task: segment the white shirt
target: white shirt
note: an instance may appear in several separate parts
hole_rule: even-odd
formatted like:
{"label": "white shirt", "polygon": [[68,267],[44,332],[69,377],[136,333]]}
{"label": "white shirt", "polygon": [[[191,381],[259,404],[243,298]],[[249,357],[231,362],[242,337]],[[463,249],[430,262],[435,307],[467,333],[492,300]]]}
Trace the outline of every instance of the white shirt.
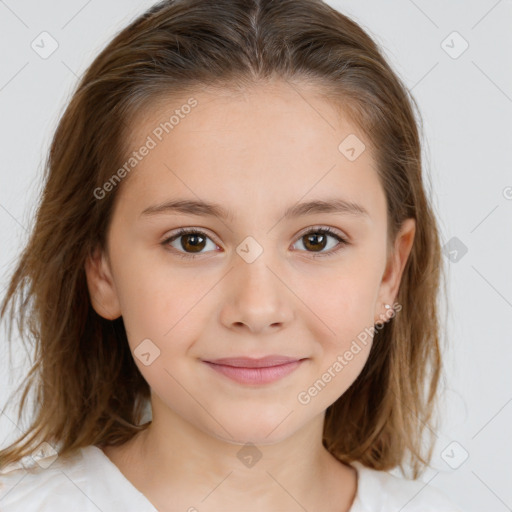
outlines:
{"label": "white shirt", "polygon": [[[122,473],[100,448],[92,445],[79,449],[74,455],[64,458],[59,456],[48,467],[44,468],[44,458],[31,467],[4,467],[4,473],[0,473],[0,512],[159,512],[150,502]],[[356,468],[358,473],[358,482],[357,493],[350,512],[442,512],[461,512],[438,490],[418,480],[408,480],[396,477],[387,472],[370,469],[357,462],[353,462],[352,466]],[[197,504],[198,511],[201,505]]]}

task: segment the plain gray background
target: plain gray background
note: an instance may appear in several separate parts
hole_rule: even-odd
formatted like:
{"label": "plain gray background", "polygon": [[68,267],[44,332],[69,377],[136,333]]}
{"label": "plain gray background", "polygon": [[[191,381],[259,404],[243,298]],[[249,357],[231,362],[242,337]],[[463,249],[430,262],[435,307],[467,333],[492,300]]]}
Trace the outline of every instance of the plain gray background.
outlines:
{"label": "plain gray background", "polygon": [[[432,467],[421,478],[426,483],[442,490],[465,511],[512,511],[512,347],[512,336],[508,322],[512,319],[512,272],[510,266],[512,247],[512,0],[453,1],[399,0],[386,1],[330,1],[326,2],[354,19],[382,46],[390,62],[418,102],[424,122],[424,167],[432,182],[432,201],[439,218],[449,277],[449,316],[444,332],[450,348],[443,354],[448,368],[444,423],[436,433],[437,443]],[[27,238],[40,191],[42,170],[50,139],[78,78],[112,36],[154,2],[130,0],[72,0],[65,2],[0,0],[0,138],[2,142],[0,165],[0,226],[1,230],[0,291],[2,295],[15,259]],[[15,425],[15,406],[4,402],[26,371],[26,356],[22,350],[17,350],[10,369],[6,335],[2,330],[0,341],[0,442],[3,447],[23,425]],[[47,31],[59,46],[45,59],[30,46]],[[413,495],[409,504],[404,503],[403,512],[415,502]]]}

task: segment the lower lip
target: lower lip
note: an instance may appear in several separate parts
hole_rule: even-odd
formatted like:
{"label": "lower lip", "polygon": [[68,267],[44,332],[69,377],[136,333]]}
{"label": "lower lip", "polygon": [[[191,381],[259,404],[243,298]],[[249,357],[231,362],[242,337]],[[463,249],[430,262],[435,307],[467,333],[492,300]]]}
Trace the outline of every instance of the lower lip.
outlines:
{"label": "lower lip", "polygon": [[303,362],[301,360],[279,365],[267,367],[256,368],[236,367],[212,363],[205,361],[208,366],[214,370],[239,383],[244,384],[264,384],[277,381],[294,371]]}

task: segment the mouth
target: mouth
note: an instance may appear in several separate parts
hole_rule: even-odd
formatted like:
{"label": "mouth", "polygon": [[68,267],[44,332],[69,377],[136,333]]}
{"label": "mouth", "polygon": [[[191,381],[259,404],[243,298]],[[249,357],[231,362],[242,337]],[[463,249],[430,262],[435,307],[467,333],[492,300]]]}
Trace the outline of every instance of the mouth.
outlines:
{"label": "mouth", "polygon": [[307,358],[295,358],[277,355],[278,356],[267,356],[259,359],[242,357],[215,359],[217,360],[203,360],[203,362],[216,372],[221,374],[228,378],[241,384],[245,384],[260,385],[275,382],[283,378],[298,368]]}

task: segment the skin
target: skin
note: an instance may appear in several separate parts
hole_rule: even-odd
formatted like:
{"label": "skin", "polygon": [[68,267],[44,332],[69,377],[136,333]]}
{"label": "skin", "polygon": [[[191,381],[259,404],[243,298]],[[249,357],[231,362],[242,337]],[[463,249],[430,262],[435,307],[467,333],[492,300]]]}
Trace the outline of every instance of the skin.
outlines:
{"label": "skin", "polygon": [[[85,264],[93,308],[106,319],[123,316],[132,353],[143,340],[148,338],[161,353],[148,367],[136,356],[134,360],[151,388],[153,420],[149,428],[122,446],[104,448],[105,453],[158,510],[243,511],[305,510],[348,511],[357,491],[356,469],[337,461],[321,444],[325,410],[350,387],[365,365],[371,346],[370,342],[307,404],[301,404],[296,396],[311,387],[363,331],[383,319],[385,303],[393,304],[414,238],[414,219],[406,220],[388,257],[386,251],[386,201],[369,148],[351,162],[337,148],[343,139],[353,133],[369,147],[367,137],[311,86],[293,87],[279,80],[238,94],[200,91],[192,95],[199,103],[135,168],[120,188],[109,229],[106,253],[99,250]],[[271,353],[306,358],[299,368],[277,382],[258,386],[238,384],[210,369],[201,359],[241,356],[262,357]],[[216,201],[234,212],[232,219],[170,213],[141,217],[143,209],[176,198]],[[284,209],[299,202],[333,197],[347,199],[362,205],[369,213],[368,217],[334,213],[317,213],[284,220]],[[132,148],[137,148],[182,103],[175,100],[158,104],[134,125]],[[190,248],[190,237],[184,236],[163,247],[162,243],[181,227],[199,228],[209,237],[194,260],[177,256]],[[329,227],[350,242],[333,255],[315,258],[315,254],[332,252],[339,242],[329,235],[326,247],[307,245],[306,228]],[[235,249],[250,235],[264,252],[249,264]],[[250,468],[236,456],[246,442],[254,443],[262,458]]]}

